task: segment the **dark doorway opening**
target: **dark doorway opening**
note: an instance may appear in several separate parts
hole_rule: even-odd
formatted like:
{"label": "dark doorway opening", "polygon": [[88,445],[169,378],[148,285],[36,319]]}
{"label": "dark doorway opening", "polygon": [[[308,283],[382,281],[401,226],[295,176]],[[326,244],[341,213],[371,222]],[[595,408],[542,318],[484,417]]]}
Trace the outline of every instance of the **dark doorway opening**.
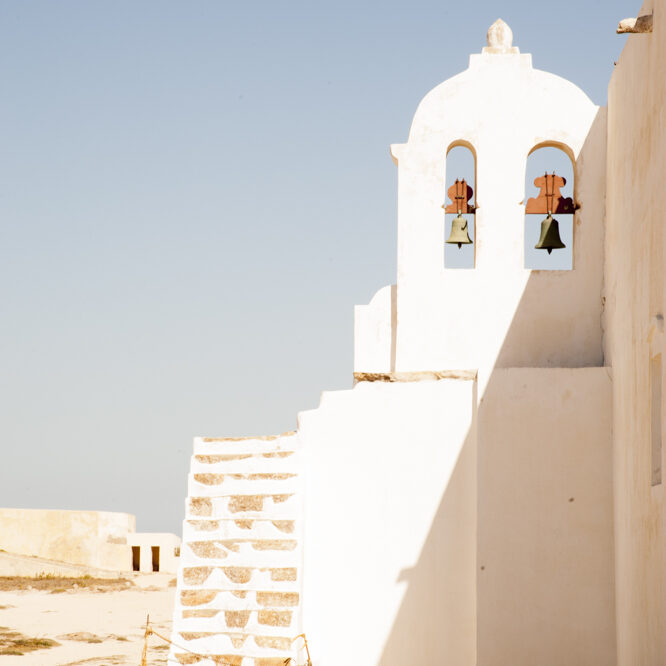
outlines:
{"label": "dark doorway opening", "polygon": [[133,571],[140,571],[140,546],[132,546],[132,561]]}
{"label": "dark doorway opening", "polygon": [[159,555],[160,547],[156,546],[151,547],[152,555],[152,568],[153,572],[159,572]]}

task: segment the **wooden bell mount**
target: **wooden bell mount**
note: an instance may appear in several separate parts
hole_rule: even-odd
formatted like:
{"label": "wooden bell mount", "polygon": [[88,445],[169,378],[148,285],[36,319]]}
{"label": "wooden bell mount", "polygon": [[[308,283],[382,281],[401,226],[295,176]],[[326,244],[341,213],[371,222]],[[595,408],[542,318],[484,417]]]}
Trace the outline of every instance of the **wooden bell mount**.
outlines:
{"label": "wooden bell mount", "polygon": [[473,196],[473,189],[468,185],[464,179],[456,179],[455,183],[447,190],[448,196],[452,203],[443,206],[445,213],[462,214],[466,213],[475,214],[475,206],[469,203],[469,199]]}
{"label": "wooden bell mount", "polygon": [[534,185],[540,189],[540,194],[535,198],[530,198],[527,203],[525,214],[573,214],[577,208],[571,197],[563,197],[560,190],[566,183],[566,179],[553,172],[552,174],[545,173],[544,176],[539,177],[534,180]]}

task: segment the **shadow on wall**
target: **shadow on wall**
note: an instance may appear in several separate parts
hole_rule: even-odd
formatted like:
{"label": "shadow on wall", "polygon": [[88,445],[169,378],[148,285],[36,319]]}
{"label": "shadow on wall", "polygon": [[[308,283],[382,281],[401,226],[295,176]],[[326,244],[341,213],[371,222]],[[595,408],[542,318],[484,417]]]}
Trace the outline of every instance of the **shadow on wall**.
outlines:
{"label": "shadow on wall", "polygon": [[[429,663],[426,656],[437,655],[438,666],[500,666],[529,663],[550,666],[572,663],[601,666],[615,663],[615,636],[611,440],[611,382],[603,363],[601,317],[603,254],[603,216],[579,211],[576,232],[580,239],[574,250],[574,271],[566,272],[534,271],[530,276],[473,417],[472,422],[416,565],[402,572],[397,582],[407,582],[406,591],[377,665],[384,666]],[[599,132],[605,132],[605,110],[601,110],[577,161],[579,169],[598,159]],[[596,301],[571,306],[579,280],[593,280],[598,287]],[[569,316],[572,308],[580,313],[572,322],[566,339],[551,332],[550,322]],[[526,357],[525,339],[541,335],[543,354],[537,359]],[[469,511],[476,519],[472,533],[457,525]]]}
{"label": "shadow on wall", "polygon": [[606,666],[615,662],[614,559],[612,473],[611,380],[607,368],[496,368],[492,373],[478,409],[477,526],[477,571],[476,586],[478,663],[490,666],[517,664]]}
{"label": "shadow on wall", "polygon": [[[541,666],[560,666],[564,663],[584,663],[589,666],[605,666],[615,662],[615,650],[611,438],[611,382],[606,368],[522,368],[493,369],[416,565],[402,572],[398,581],[407,581],[406,591],[378,664],[385,666],[426,663],[424,655],[436,655],[440,666],[491,666],[537,663]],[[474,514],[476,524],[471,534],[455,524]],[[525,321],[519,310],[516,321]]]}
{"label": "shadow on wall", "polygon": [[446,655],[447,661],[439,662],[440,666],[463,666],[475,664],[473,647],[476,639],[475,598],[470,592],[470,584],[474,581],[476,556],[473,526],[463,525],[463,514],[476,514],[475,509],[470,512],[469,503],[476,503],[476,439],[473,426],[477,418],[474,414],[473,423],[461,449],[418,561],[414,567],[402,571],[397,582],[406,582],[407,589],[379,662],[379,666],[411,666],[432,664],[432,655]]}

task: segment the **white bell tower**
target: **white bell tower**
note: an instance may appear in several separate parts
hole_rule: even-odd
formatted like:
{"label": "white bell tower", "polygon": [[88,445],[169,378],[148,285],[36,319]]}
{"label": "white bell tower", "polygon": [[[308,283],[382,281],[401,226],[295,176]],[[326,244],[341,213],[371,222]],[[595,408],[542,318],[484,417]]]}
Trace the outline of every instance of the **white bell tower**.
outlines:
{"label": "white bell tower", "polygon": [[[605,164],[605,109],[599,109],[577,86],[559,77],[533,68],[531,56],[513,46],[510,26],[498,19],[488,31],[488,46],[479,54],[471,55],[468,69],[432,89],[418,105],[406,144],[394,144],[390,150],[398,168],[398,266],[396,286],[382,289],[368,306],[356,306],[355,373],[393,373],[479,369],[482,376],[493,367],[580,367],[602,363],[601,314]],[[573,271],[537,271],[524,268],[525,173],[528,156],[538,147],[558,147],[567,153],[574,164],[576,212],[574,222]],[[444,213],[441,207],[457,174],[446,172],[446,153],[455,145],[468,146],[476,160],[475,267],[468,271],[446,268],[441,258],[444,239]]]}

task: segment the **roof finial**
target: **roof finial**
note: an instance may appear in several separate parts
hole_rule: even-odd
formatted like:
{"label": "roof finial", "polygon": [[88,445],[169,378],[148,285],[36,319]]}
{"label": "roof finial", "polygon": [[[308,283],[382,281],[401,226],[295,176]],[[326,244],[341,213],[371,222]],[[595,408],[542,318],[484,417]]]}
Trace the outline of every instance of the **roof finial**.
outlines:
{"label": "roof finial", "polygon": [[484,52],[491,53],[516,53],[518,50],[512,47],[513,35],[511,28],[501,19],[497,19],[489,28],[487,34],[487,42],[488,46],[484,48]]}

